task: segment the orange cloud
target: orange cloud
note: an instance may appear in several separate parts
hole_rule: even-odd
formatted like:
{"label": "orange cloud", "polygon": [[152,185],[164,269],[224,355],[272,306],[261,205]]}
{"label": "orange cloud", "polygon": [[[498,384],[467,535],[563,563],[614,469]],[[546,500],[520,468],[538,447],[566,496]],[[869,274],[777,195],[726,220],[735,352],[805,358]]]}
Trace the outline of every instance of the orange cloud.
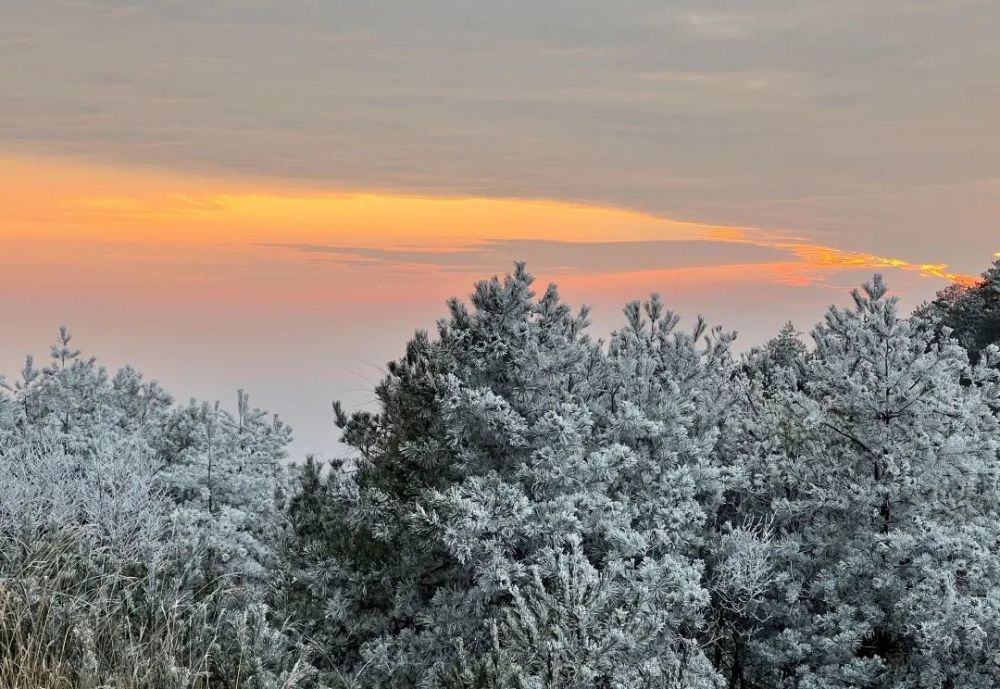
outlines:
{"label": "orange cloud", "polygon": [[818,269],[829,268],[838,269],[870,269],[874,270],[897,269],[919,272],[922,276],[938,278],[967,285],[978,283],[978,277],[949,271],[949,265],[942,263],[914,263],[898,258],[889,258],[861,252],[847,251],[824,246],[803,244],[780,243],[776,245],[790,250],[800,257],[807,266]]}
{"label": "orange cloud", "polygon": [[624,209],[543,200],[515,199],[423,197],[355,190],[332,192],[250,179],[222,180],[135,170],[115,169],[49,160],[0,159],[0,175],[14,182],[0,189],[0,233],[9,237],[16,233],[35,238],[116,240],[121,241],[251,244],[266,242],[337,242],[377,247],[417,244],[429,247],[457,246],[474,239],[550,238],[576,240],[696,238],[713,231],[726,232],[727,228],[663,219]]}
{"label": "orange cloud", "polygon": [[[507,243],[512,253],[528,239],[580,244],[633,243],[639,253],[646,242],[678,241],[677,252],[682,255],[684,242],[717,243],[719,264],[730,275],[794,286],[823,284],[828,273],[845,270],[907,270],[929,277],[969,284],[976,278],[950,271],[946,264],[914,262],[818,245],[765,230],[676,221],[626,209],[559,202],[550,200],[423,197],[355,190],[332,192],[250,178],[211,178],[36,158],[0,159],[0,176],[9,181],[0,191],[0,242],[31,242],[44,256],[45,270],[77,271],[92,284],[126,278],[137,281],[155,276],[166,284],[208,284],[225,279],[284,279],[282,294],[311,271],[328,271],[329,257],[266,248],[268,244],[351,247],[400,255],[420,253],[420,261],[405,270],[426,272],[449,265],[456,252],[469,251],[484,242]],[[649,272],[650,256],[638,256],[632,271],[623,268],[620,256],[614,265],[591,261],[583,271],[592,280],[601,273]],[[753,263],[743,263],[753,252],[732,250],[737,246],[766,248],[789,258],[781,261],[759,254]],[[687,269],[673,264],[658,272],[680,279]],[[401,263],[375,262],[376,269],[401,271]],[[466,272],[481,272],[483,266],[467,264]],[[696,274],[703,277],[706,267],[700,259]],[[371,269],[372,262],[352,265],[356,269]],[[25,272],[31,260],[20,261]]]}

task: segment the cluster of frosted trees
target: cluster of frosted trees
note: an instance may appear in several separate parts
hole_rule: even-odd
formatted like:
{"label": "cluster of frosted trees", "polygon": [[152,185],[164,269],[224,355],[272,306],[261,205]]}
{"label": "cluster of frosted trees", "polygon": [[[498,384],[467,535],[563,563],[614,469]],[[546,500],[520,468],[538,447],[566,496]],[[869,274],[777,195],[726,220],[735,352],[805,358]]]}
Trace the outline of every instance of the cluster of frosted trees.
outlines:
{"label": "cluster of frosted trees", "polygon": [[111,377],[60,339],[46,368],[28,366],[0,403],[0,681],[15,687],[313,687],[493,689],[680,689],[991,688],[1000,685],[1000,355],[994,345],[955,336],[956,306],[1000,303],[1000,261],[979,289],[949,293],[910,316],[900,313],[879,277],[856,292],[852,306],[829,309],[807,348],[790,326],[764,346],[737,356],[732,335],[699,322],[685,329],[658,298],[626,306],[624,325],[604,342],[587,336],[587,312],[571,312],[552,287],[537,296],[525,268],[478,284],[469,304],[454,300],[434,337],[418,333],[378,387],[375,408],[351,414],[334,405],[335,420],[352,452],[333,466],[284,467],[288,428],[239,399],[234,413],[195,403],[179,406],[128,368]]}
{"label": "cluster of frosted trees", "polygon": [[11,689],[247,687],[280,686],[303,674],[295,650],[297,637],[282,632],[277,608],[289,486],[284,461],[289,428],[252,407],[241,391],[234,415],[205,404],[176,405],[160,387],[127,367],[112,375],[70,347],[70,336],[63,329],[46,366],[39,367],[29,358],[17,381],[2,381],[7,394],[0,395],[0,686]]}

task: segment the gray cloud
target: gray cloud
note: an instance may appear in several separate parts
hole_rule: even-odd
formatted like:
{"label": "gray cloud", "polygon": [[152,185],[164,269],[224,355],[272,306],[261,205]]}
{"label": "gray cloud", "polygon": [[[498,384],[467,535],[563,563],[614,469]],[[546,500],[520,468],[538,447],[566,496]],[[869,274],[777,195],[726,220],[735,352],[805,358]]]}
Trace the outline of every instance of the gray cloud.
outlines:
{"label": "gray cloud", "polygon": [[549,273],[570,272],[596,273],[601,272],[627,272],[695,267],[766,263],[795,260],[791,253],[778,249],[748,243],[694,240],[580,242],[553,240],[487,240],[465,247],[442,250],[432,250],[417,248],[389,249],[332,245],[300,244],[268,245],[273,247],[309,254],[335,262],[352,265],[409,266],[431,266],[450,270],[489,271],[507,269],[513,260],[525,260],[533,270]]}
{"label": "gray cloud", "polygon": [[[789,229],[846,248],[893,254],[904,241],[911,253],[976,271],[994,250],[1000,195],[982,181],[997,178],[1000,153],[994,125],[1000,115],[999,46],[1000,3],[969,0],[756,0],[566,0],[532,1],[413,0],[10,0],[0,4],[0,147],[8,151],[46,152],[204,172],[237,172],[302,180],[325,187],[383,188],[414,192],[557,198],[633,207],[682,219]],[[940,202],[928,213],[928,196]]]}

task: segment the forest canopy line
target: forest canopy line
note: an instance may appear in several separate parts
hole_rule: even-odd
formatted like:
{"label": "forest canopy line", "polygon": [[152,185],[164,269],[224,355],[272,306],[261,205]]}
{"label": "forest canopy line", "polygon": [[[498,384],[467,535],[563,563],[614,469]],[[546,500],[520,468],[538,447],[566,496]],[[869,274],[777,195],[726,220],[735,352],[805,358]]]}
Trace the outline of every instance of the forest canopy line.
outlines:
{"label": "forest canopy line", "polygon": [[64,328],[44,365],[31,360],[0,388],[0,686],[15,689],[258,689],[339,687],[417,689],[993,689],[1000,678],[1000,259],[972,286],[948,288],[907,316],[878,276],[854,292],[851,305],[830,307],[806,343],[790,323],[770,341],[739,356],[732,350],[735,335],[698,320],[686,327],[658,296],[625,305],[623,325],[604,340],[588,335],[588,312],[566,306],[553,285],[537,294],[527,268],[477,283],[469,301],[451,300],[433,335],[418,331],[378,386],[371,411],[332,410],[350,454],[331,464],[288,464],[289,427],[238,392],[234,409],[195,401],[181,403],[130,367],[112,373],[79,352]]}

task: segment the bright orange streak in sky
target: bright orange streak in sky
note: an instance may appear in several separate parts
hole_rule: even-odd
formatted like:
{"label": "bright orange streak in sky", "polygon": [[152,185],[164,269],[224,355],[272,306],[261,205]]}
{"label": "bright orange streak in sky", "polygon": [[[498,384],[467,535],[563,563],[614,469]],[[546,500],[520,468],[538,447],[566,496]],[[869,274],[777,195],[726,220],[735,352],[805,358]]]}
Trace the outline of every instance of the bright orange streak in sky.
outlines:
{"label": "bright orange streak in sky", "polygon": [[[231,270],[249,275],[264,269],[262,262],[308,262],[308,256],[270,250],[265,257],[258,252],[267,244],[327,244],[379,248],[418,247],[424,250],[450,250],[485,240],[540,239],[579,242],[701,239],[721,244],[748,243],[780,249],[788,253],[788,262],[744,265],[738,274],[788,285],[813,283],[816,275],[843,269],[903,269],[942,279],[969,282],[975,278],[950,272],[944,264],[918,263],[784,239],[767,231],[675,221],[624,209],[538,200],[474,198],[432,198],[369,192],[333,193],[252,179],[220,179],[95,165],[62,160],[0,158],[0,176],[9,181],[0,190],[0,239],[43,241],[51,262],[73,265],[88,262],[86,247],[62,242],[99,242],[91,248],[90,268],[142,275],[159,261],[156,271],[207,278],[227,260]],[[130,247],[129,261],[107,249],[108,243]],[[238,258],[232,251],[254,248],[258,253]],[[169,251],[140,248],[168,245]]]}
{"label": "bright orange streak in sky", "polygon": [[923,276],[939,278],[969,286],[979,283],[978,277],[948,271],[949,265],[942,263],[913,263],[897,258],[886,258],[871,254],[844,251],[833,248],[803,244],[789,245],[787,247],[810,264],[817,267],[848,268],[854,267],[879,270],[890,269],[900,269],[920,272]]}
{"label": "bright orange streak in sky", "polygon": [[579,241],[665,239],[692,239],[711,232],[732,233],[732,229],[666,220],[628,210],[539,200],[472,198],[431,198],[362,192],[326,193],[250,180],[214,180],[136,170],[122,170],[47,160],[0,160],[0,176],[13,182],[0,189],[0,233],[7,236],[20,235],[35,238],[92,239],[120,241],[254,244],[264,242],[325,242],[378,247],[412,244],[447,247],[481,238],[500,239],[539,238]]}

